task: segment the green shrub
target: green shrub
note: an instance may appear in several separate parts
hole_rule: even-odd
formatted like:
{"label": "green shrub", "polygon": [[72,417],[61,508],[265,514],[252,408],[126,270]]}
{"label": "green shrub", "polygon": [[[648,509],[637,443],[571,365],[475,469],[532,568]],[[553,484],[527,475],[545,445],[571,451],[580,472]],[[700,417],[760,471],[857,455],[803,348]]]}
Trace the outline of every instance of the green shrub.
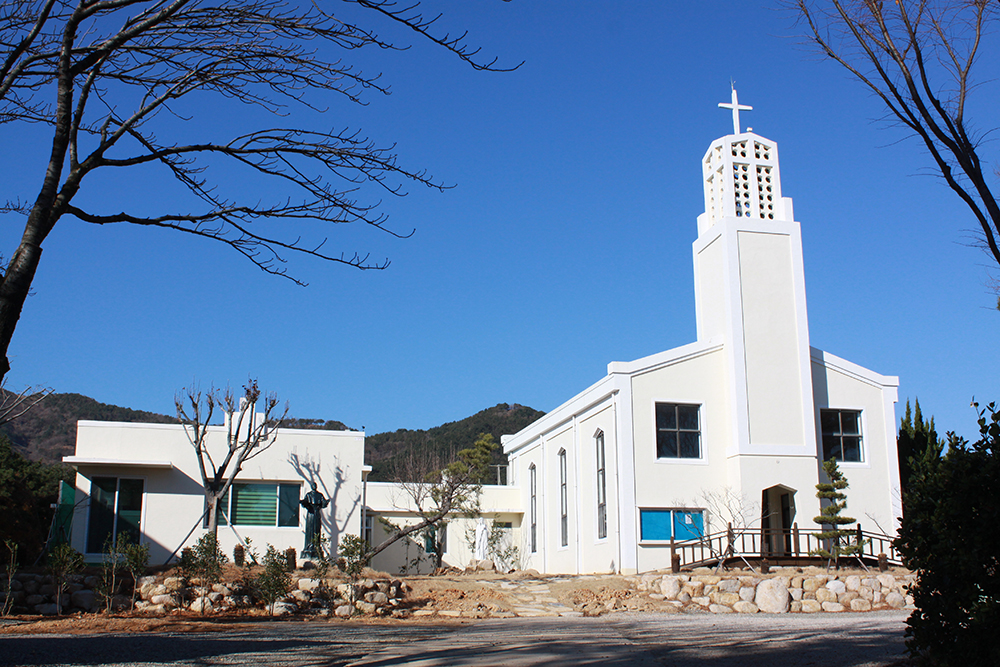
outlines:
{"label": "green shrub", "polygon": [[286,569],[286,556],[269,544],[263,557],[262,570],[256,577],[254,581],[254,590],[256,597],[266,605],[270,615],[274,614],[274,604],[288,592],[291,586],[291,576]]}
{"label": "green shrub", "polygon": [[367,543],[361,537],[350,534],[346,534],[340,539],[339,554],[340,558],[343,562],[341,569],[353,580],[358,579],[369,558],[369,548]]}
{"label": "green shrub", "polygon": [[66,577],[72,574],[82,571],[84,567],[84,557],[67,543],[62,543],[53,548],[48,555],[47,568],[52,576],[55,589],[56,609],[57,615],[61,614],[63,594],[63,589]]}
{"label": "green shrub", "polygon": [[190,551],[191,562],[187,564],[190,574],[201,579],[203,585],[209,586],[220,581],[222,576],[222,568],[229,559],[219,546],[216,536],[210,532],[205,532]]}
{"label": "green shrub", "polygon": [[949,434],[949,450],[943,458],[930,458],[917,462],[902,499],[906,508],[896,545],[902,554],[905,565],[917,573],[916,584],[912,591],[916,608],[907,621],[907,645],[911,653],[929,664],[944,666],[1000,665],[1000,644],[996,640],[996,632],[1000,625],[1000,530],[1000,497],[996,494],[1000,481],[1000,413],[993,403],[979,413],[980,440],[973,444]]}

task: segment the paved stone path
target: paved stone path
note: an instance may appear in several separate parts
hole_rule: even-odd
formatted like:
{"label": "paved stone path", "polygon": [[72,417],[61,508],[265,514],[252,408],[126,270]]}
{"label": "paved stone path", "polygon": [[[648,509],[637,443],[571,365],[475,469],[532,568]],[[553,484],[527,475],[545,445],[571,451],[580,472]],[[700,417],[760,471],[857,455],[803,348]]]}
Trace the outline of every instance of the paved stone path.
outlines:
{"label": "paved stone path", "polygon": [[[485,579],[474,579],[470,581],[485,588],[498,591],[513,601],[512,613],[494,612],[490,615],[495,618],[524,617],[528,618],[539,617],[581,617],[585,614],[559,601],[549,587],[549,583],[574,580],[579,581],[599,578],[593,576],[577,575],[571,578],[565,577],[530,578],[515,580]],[[416,610],[412,615],[417,618],[436,615],[447,617],[469,616],[457,610]]]}

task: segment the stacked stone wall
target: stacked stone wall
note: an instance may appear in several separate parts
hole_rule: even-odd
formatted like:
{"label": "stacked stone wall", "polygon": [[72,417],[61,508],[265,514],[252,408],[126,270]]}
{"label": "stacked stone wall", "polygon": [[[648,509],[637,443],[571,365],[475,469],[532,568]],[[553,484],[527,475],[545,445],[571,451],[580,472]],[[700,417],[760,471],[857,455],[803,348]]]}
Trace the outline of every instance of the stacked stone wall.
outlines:
{"label": "stacked stone wall", "polygon": [[774,613],[863,612],[875,610],[912,608],[913,600],[909,590],[916,578],[911,572],[900,570],[885,573],[861,571],[830,571],[820,568],[779,568],[766,575],[746,570],[716,573],[706,567],[689,573],[673,574],[651,573],[636,578],[636,587],[650,597],[686,611],[702,609],[715,613]]}

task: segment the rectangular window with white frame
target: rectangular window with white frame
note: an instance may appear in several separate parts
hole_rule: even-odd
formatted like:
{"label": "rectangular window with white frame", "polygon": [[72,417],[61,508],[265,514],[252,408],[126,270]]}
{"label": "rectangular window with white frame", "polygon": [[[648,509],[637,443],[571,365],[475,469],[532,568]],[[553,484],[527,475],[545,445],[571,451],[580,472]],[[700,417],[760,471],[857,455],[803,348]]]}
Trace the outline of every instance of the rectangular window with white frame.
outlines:
{"label": "rectangular window with white frame", "polygon": [[678,541],[698,539],[704,536],[704,509],[676,508],[642,508],[639,510],[640,542],[668,542],[672,539]]}
{"label": "rectangular window with white frame", "polygon": [[657,459],[702,459],[700,416],[700,406],[691,404],[655,403],[656,444]]}
{"label": "rectangular window with white frame", "polygon": [[219,502],[218,525],[226,525],[231,521],[234,526],[254,526],[299,527],[299,505],[301,485],[297,483],[254,483],[234,482]]}
{"label": "rectangular window with white frame", "polygon": [[820,413],[823,453],[823,460],[835,459],[841,462],[863,462],[863,446],[861,427],[861,410],[835,410],[823,409]]}

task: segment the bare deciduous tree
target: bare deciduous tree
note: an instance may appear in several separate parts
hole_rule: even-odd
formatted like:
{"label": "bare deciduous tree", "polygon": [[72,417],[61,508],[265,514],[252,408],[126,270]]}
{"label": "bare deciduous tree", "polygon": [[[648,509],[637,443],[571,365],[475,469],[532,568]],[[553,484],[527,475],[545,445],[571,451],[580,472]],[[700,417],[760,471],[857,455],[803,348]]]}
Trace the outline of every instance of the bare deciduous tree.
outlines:
{"label": "bare deciduous tree", "polygon": [[0,384],[0,426],[19,418],[52,393],[53,389],[46,387],[37,387],[31,386],[27,387],[19,393],[10,392]]}
{"label": "bare deciduous tree", "polygon": [[976,131],[966,117],[967,100],[976,83],[971,74],[985,39],[991,38],[989,26],[997,20],[1000,4],[993,0],[896,0],[892,2],[877,0],[793,0],[793,5],[809,26],[810,36],[826,55],[839,63],[883,101],[889,115],[918,136],[947,184],[970,207],[980,227],[982,242],[994,261],[1000,266],[1000,207],[988,182],[990,164],[983,165],[979,152],[985,132]]}
{"label": "bare deciduous tree", "polygon": [[[175,398],[176,413],[196,453],[206,501],[207,529],[213,536],[217,536],[219,502],[229,490],[245,462],[269,448],[276,440],[278,423],[288,415],[288,405],[279,413],[278,400],[275,394],[262,395],[255,380],[250,380],[239,398],[229,389],[221,393],[213,389],[203,394],[198,388],[184,388]],[[218,405],[226,414],[224,446],[213,449],[210,436],[211,420]]]}
{"label": "bare deciduous tree", "polygon": [[[481,481],[488,472],[496,444],[491,434],[481,434],[472,447],[458,451],[455,461],[440,469],[423,472],[423,462],[412,457],[400,472],[405,472],[405,477],[397,481],[406,497],[406,509],[414,509],[421,519],[413,524],[397,528],[381,543],[368,552],[366,562],[399,540],[437,525],[451,515],[472,515],[478,513],[482,485]],[[443,534],[436,536],[435,568],[441,568],[443,552],[442,546]]]}
{"label": "bare deciduous tree", "polygon": [[[409,236],[389,230],[374,204],[358,200],[366,185],[396,195],[407,180],[440,190],[446,187],[423,172],[398,165],[390,146],[380,146],[356,130],[316,130],[283,120],[295,106],[321,113],[335,99],[364,105],[366,92],[389,93],[378,75],[365,74],[342,59],[344,53],[360,49],[405,49],[333,11],[332,4],[273,0],[0,0],[0,124],[34,124],[48,127],[49,144],[40,147],[49,157],[35,196],[9,195],[0,212],[25,216],[23,235],[0,280],[0,381],[9,369],[7,350],[39,263],[43,243],[64,215],[98,225],[126,223],[173,230],[225,243],[268,273],[285,276],[287,256],[302,254],[363,269],[385,268],[387,261],[369,262],[367,254],[328,252],[323,238],[303,239],[301,222],[361,223],[396,236]],[[146,176],[152,167],[190,195],[175,211],[92,209],[76,196],[100,171],[113,179],[139,168]],[[448,50],[478,69],[499,71],[494,62],[484,62],[458,38],[433,31],[437,28],[417,11],[418,3],[400,5],[393,0],[341,0],[353,13],[401,27]],[[268,180],[271,201],[230,199],[206,175],[206,169],[221,162]],[[220,114],[222,102],[276,117],[275,124],[225,138],[201,136],[204,120]],[[262,218],[287,224],[260,229]]]}

